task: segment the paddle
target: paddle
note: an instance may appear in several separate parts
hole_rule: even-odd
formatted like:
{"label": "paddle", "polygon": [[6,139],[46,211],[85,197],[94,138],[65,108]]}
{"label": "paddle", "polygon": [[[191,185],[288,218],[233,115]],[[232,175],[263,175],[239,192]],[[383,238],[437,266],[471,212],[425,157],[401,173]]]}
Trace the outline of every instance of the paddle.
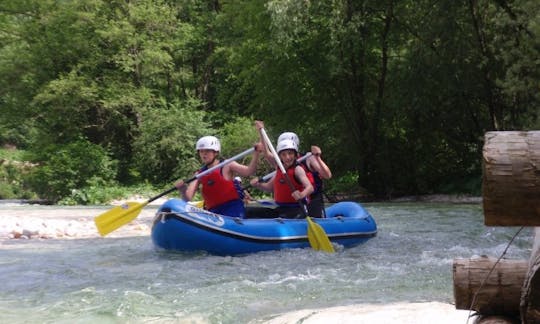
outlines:
{"label": "paddle", "polygon": [[[174,187],[149,199],[145,203],[129,202],[125,203],[99,215],[94,220],[99,233],[104,236],[135,219],[143,208],[151,202],[178,189]],[[256,148],[251,148],[247,150],[221,162],[218,164],[208,169],[185,181],[186,184],[191,182],[204,176],[219,168],[220,168],[253,152]]]}
{"label": "paddle", "polygon": [[[320,225],[313,222],[309,216],[307,211],[307,207],[302,201],[298,200],[298,202],[302,208],[302,212],[306,218],[308,224],[308,228],[307,232],[308,236],[308,240],[312,248],[316,250],[322,250],[331,253],[335,252],[333,247],[329,239],[324,230]],[[263,127],[260,130],[265,142],[271,151],[278,166],[280,170],[284,176],[292,192],[296,190],[287,173],[278,155]]]}

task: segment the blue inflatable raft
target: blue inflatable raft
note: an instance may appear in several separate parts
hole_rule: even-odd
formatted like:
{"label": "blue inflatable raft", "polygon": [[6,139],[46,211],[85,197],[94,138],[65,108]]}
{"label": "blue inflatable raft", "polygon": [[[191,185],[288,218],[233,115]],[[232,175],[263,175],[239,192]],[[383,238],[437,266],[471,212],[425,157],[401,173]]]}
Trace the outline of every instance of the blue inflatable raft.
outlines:
{"label": "blue inflatable raft", "polygon": [[[247,207],[248,218],[242,219],[212,213],[185,202],[180,199],[171,199],[164,203],[157,212],[153,222],[151,237],[155,246],[161,249],[179,251],[205,251],[211,254],[222,255],[235,255],[253,253],[263,251],[296,248],[310,248],[307,233],[307,221],[303,219],[257,218],[250,217],[269,217],[265,211],[271,211],[271,207]],[[311,218],[323,228],[331,242],[347,247],[355,246],[375,236],[377,232],[377,227],[374,219],[360,204],[353,202],[339,202],[326,208],[327,218]]]}

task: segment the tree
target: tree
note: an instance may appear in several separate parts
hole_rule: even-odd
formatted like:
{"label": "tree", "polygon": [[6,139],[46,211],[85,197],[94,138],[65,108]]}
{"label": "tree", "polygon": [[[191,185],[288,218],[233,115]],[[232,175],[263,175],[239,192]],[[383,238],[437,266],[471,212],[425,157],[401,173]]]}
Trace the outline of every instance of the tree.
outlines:
{"label": "tree", "polygon": [[[287,130],[299,133],[304,151],[313,143],[321,146],[336,178],[352,179],[378,196],[471,190],[473,185],[479,186],[482,136],[488,129],[536,129],[540,123],[538,115],[539,39],[539,7],[536,1],[472,0],[465,2],[450,1],[340,0],[326,1],[278,0],[186,1],[155,0],[121,1],[85,0],[78,1],[3,1],[0,5],[0,142],[15,142],[37,151],[54,143],[68,145],[82,138],[102,147],[119,165],[117,179],[125,183],[147,180],[154,182],[168,181],[167,176],[182,176],[194,159],[188,153],[189,143],[208,129],[227,137],[229,124],[244,128],[241,117],[264,119],[272,137]],[[231,133],[231,138],[244,138],[244,134]],[[190,139],[184,143],[175,142],[178,137]],[[151,155],[156,161],[142,161]]]}
{"label": "tree", "polygon": [[[267,3],[255,2],[242,8],[240,0],[223,7],[224,20],[233,22],[235,34],[218,53],[224,54],[228,74],[222,77],[224,93],[231,93],[229,106],[241,107],[268,121],[268,125],[283,130],[293,130],[299,133],[304,143],[319,143],[330,156],[330,164],[336,166],[335,173],[338,177],[355,169],[359,183],[377,195],[394,195],[442,191],[479,189],[480,157],[483,133],[497,126],[495,120],[512,120],[516,127],[523,127],[537,120],[537,89],[526,80],[533,80],[539,70],[533,54],[538,54],[531,27],[522,28],[539,13],[533,2],[522,3],[516,8],[505,2],[472,1],[465,3],[450,1],[431,2],[357,1],[312,2],[275,0]],[[518,75],[503,63],[522,56],[519,66],[528,66],[531,70],[520,69],[518,74],[526,77],[523,82],[516,83],[506,76]],[[531,107],[517,111],[505,102],[520,103],[511,97],[524,99]],[[528,41],[518,56],[511,46],[523,43],[522,38]],[[526,15],[521,9],[521,5],[528,10]]]}

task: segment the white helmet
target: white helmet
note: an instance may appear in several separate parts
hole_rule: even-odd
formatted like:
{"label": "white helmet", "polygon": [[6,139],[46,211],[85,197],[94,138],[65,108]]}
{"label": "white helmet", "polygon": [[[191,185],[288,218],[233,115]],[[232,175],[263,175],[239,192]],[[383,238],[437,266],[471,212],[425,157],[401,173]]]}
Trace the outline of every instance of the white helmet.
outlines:
{"label": "white helmet", "polygon": [[297,153],[298,151],[298,145],[293,140],[289,139],[285,139],[277,143],[277,152],[280,153],[281,151],[291,149],[296,151]]}
{"label": "white helmet", "polygon": [[282,141],[283,140],[288,139],[293,141],[296,143],[297,147],[300,145],[300,141],[298,135],[292,132],[283,132],[278,138],[278,143]]}
{"label": "white helmet", "polygon": [[214,136],[204,136],[197,141],[196,146],[196,151],[204,149],[209,150],[213,150],[219,152],[220,150],[220,143],[219,139]]}

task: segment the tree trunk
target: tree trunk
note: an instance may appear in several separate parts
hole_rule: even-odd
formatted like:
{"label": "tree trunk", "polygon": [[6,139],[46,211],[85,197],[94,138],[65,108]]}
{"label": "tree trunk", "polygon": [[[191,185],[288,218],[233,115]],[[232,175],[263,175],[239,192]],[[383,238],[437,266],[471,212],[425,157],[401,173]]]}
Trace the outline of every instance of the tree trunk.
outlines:
{"label": "tree trunk", "polygon": [[540,131],[523,132],[519,131],[510,131],[506,132],[487,132],[485,136],[485,142],[483,150],[483,204],[485,225],[490,226],[540,226]]}
{"label": "tree trunk", "polygon": [[521,289],[527,272],[528,262],[525,260],[513,260],[501,259],[490,274],[490,272],[495,264],[497,259],[488,257],[482,257],[470,259],[454,259],[453,268],[454,298],[457,309],[474,310],[483,315],[494,315],[515,316],[519,317],[520,311],[520,301]]}

